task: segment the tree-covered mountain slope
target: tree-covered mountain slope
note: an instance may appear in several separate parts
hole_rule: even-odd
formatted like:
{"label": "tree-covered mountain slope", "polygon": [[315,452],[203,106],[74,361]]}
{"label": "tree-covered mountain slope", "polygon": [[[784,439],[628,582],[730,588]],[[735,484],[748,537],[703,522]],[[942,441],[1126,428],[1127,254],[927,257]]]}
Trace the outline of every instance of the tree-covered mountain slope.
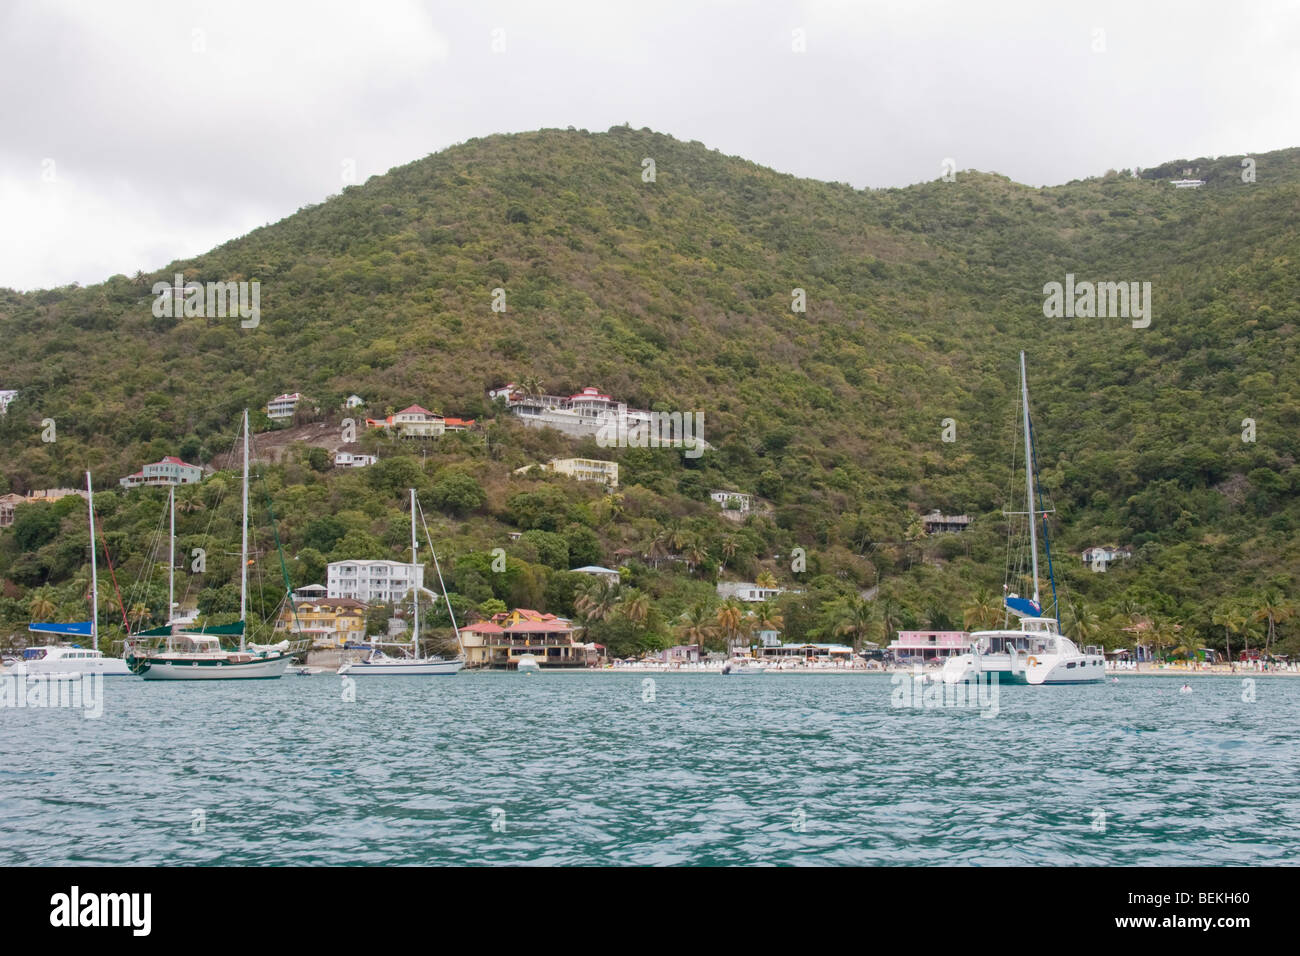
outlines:
{"label": "tree-covered mountain slope", "polygon": [[[363,436],[385,459],[368,473],[325,473],[297,461],[267,469],[287,549],[330,558],[350,534],[352,549],[400,558],[404,480],[423,488],[452,550],[467,561],[521,527],[565,538],[570,553],[635,565],[629,588],[650,597],[650,615],[626,624],[628,643],[672,639],[679,614],[709,594],[714,577],[771,573],[806,590],[784,610],[791,633],[833,635],[853,594],[881,583],[880,624],[955,621],[1001,586],[1019,351],[1026,351],[1044,487],[1051,493],[1058,572],[1110,641],[1137,615],[1177,623],[1202,642],[1223,638],[1215,619],[1225,602],[1255,609],[1273,590],[1288,598],[1300,573],[1298,297],[1300,149],[1254,155],[1254,182],[1243,181],[1241,156],[1188,160],[1041,189],[973,170],[904,189],[872,191],[796,178],[660,134],[620,127],[601,134],[552,130],[471,141],[399,168],[195,258],[90,287],[0,294],[0,387],[20,391],[0,425],[0,492],[78,484],[87,465],[102,489],[166,453],[206,462],[230,448],[239,411],[299,390],[334,421],[347,394],[363,395],[372,416],[413,403],[490,423],[487,431],[419,445]],[[711,451],[696,461],[666,450],[615,450],[520,428],[487,401],[486,388],[531,376],[555,393],[595,385],[636,407],[703,412]],[[36,592],[74,601],[86,545],[85,521],[60,504],[56,524],[0,531],[7,620],[23,619]],[[516,600],[576,613],[556,541],[535,536],[517,555],[528,588],[463,568],[468,601]],[[155,317],[153,286],[180,273],[190,282],[259,280],[260,320]],[[1044,316],[1045,284],[1076,281],[1151,283],[1152,320]],[[612,502],[591,488],[513,476],[513,469],[551,455],[582,453],[621,461],[623,497]],[[141,540],[157,516],[158,491],[105,493],[105,528],[126,569],[145,562]],[[758,492],[773,512],[736,525],[704,498],[712,487]],[[916,515],[933,508],[975,516],[970,532],[918,541]],[[233,516],[206,481],[183,519],[188,535]],[[1132,545],[1135,559],[1101,576],[1082,569],[1078,552],[1092,544]],[[793,575],[787,558],[795,546],[810,552],[809,571]],[[1198,190],[1170,186],[1188,167],[1208,182]],[[231,580],[212,570],[195,588],[214,592]],[[57,442],[42,441],[43,420],[56,421]],[[956,441],[942,441],[945,418],[954,420]],[[494,290],[504,290],[506,312],[493,311]],[[790,308],[801,288],[807,311]]]}

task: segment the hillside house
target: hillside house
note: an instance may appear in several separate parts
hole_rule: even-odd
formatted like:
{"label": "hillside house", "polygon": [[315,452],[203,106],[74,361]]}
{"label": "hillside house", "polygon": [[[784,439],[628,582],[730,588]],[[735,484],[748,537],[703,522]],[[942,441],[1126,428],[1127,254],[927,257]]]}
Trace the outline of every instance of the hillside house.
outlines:
{"label": "hillside house", "polygon": [[287,393],[277,396],[269,401],[266,407],[267,417],[273,421],[278,423],[291,421],[302,398],[301,393]]}
{"label": "hillside house", "polygon": [[1110,564],[1116,561],[1127,560],[1132,557],[1132,549],[1128,547],[1120,548],[1113,546],[1094,546],[1083,551],[1081,555],[1082,563],[1097,573],[1104,573]]}
{"label": "hillside house", "polygon": [[946,533],[952,533],[964,531],[970,524],[972,519],[966,515],[943,515],[939,510],[935,509],[922,518],[924,529],[927,534]]}
{"label": "hillside house", "polygon": [[157,462],[144,465],[141,471],[120,479],[120,485],[124,488],[132,488],[142,486],[171,486],[198,483],[202,477],[202,467],[186,463],[177,457],[168,456]]}

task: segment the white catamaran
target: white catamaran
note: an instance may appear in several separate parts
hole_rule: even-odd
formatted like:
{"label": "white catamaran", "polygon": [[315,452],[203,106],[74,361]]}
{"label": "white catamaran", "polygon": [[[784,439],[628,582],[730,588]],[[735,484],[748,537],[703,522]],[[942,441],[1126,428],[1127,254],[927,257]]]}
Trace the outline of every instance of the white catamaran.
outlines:
{"label": "white catamaran", "polygon": [[[942,681],[951,684],[995,674],[1000,682],[1038,684],[1100,683],[1105,679],[1104,656],[1100,648],[1089,646],[1081,650],[1061,632],[1058,617],[1043,615],[1040,597],[1036,526],[1039,516],[1047,514],[1036,501],[1036,461],[1034,457],[1024,353],[1020,352],[1020,368],[1024,439],[1026,494],[1033,589],[1032,599],[1022,598],[1012,592],[1004,599],[1007,611],[1019,617],[1019,627],[973,632],[970,652],[948,658],[942,670]],[[1044,521],[1043,534],[1055,610],[1055,583],[1052,577],[1047,527]]]}
{"label": "white catamaran", "polygon": [[[132,671],[147,680],[198,680],[275,679],[284,674],[292,658],[291,644],[286,640],[274,645],[251,645],[246,643],[248,546],[249,415],[246,409],[243,418],[244,445],[243,460],[240,620],[237,624],[197,632],[177,629],[171,616],[173,609],[173,586],[169,583],[168,624],[157,630],[164,633],[148,632],[142,636],[165,636],[165,644],[161,649],[150,651],[133,649],[126,657]],[[221,644],[221,636],[239,634],[239,651],[226,651]],[[174,546],[174,513],[171,534]],[[174,495],[170,500],[174,509]]]}
{"label": "white catamaran", "polygon": [[57,635],[65,639],[74,636],[91,637],[92,648],[88,649],[69,643],[63,643],[25,648],[23,658],[7,669],[6,673],[18,676],[32,676],[65,678],[77,678],[83,675],[129,676],[131,672],[125,660],[106,656],[98,649],[98,594],[95,523],[91,473],[86,471],[86,481],[88,504],[92,577],[91,586],[91,619],[85,622],[63,623],[31,622],[29,631],[36,634]]}
{"label": "white catamaran", "polygon": [[[419,643],[419,594],[422,589],[417,582],[421,579],[413,570],[419,566],[416,524],[418,504],[413,487],[410,491],[411,507],[411,536],[413,603],[411,648],[409,657],[390,657],[381,650],[381,642],[372,642],[372,651],[362,660],[344,663],[337,671],[340,676],[453,676],[464,667],[463,646],[461,656],[449,659],[438,656],[421,657]],[[446,602],[458,645],[462,645],[460,634],[434,551],[433,558],[443,598]],[[425,533],[432,553],[432,544],[426,524]],[[437,595],[425,591],[436,599]]]}

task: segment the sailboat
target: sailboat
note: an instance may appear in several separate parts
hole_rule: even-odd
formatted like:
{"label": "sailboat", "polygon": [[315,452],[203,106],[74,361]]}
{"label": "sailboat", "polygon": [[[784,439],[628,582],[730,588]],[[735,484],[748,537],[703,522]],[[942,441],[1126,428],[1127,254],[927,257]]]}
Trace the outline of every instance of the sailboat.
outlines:
{"label": "sailboat", "polygon": [[[248,552],[249,416],[246,409],[243,418],[243,457],[240,620],[236,624],[205,629],[200,632],[178,629],[172,618],[174,606],[174,587],[170,574],[174,574],[174,551],[171,561],[173,567],[169,575],[169,621],[164,627],[142,633],[136,637],[165,637],[164,648],[147,652],[133,647],[126,659],[132,671],[147,680],[197,680],[274,679],[284,674],[292,658],[291,644],[286,640],[274,645],[250,645],[246,643]],[[221,644],[221,637],[239,635],[239,651],[226,651]],[[169,499],[173,508],[171,533],[174,547],[174,493]]]}
{"label": "sailboat", "polygon": [[64,678],[77,678],[84,675],[129,676],[131,672],[125,659],[105,657],[98,648],[98,602],[97,569],[93,491],[91,475],[87,470],[86,476],[89,522],[92,578],[91,587],[92,614],[90,621],[67,623],[31,622],[28,631],[36,634],[57,635],[65,639],[74,636],[91,638],[92,647],[88,649],[66,642],[26,648],[22,659],[7,669],[6,673],[16,676],[34,676]]}
{"label": "sailboat", "polygon": [[[421,657],[419,643],[419,595],[422,588],[418,585],[419,577],[413,573],[412,635],[410,657],[390,657],[381,650],[381,642],[373,642],[371,652],[362,660],[344,663],[336,672],[343,676],[453,676],[464,667],[463,647],[461,656],[449,659],[438,656]],[[412,569],[419,567],[416,521],[418,505],[415,488],[410,490],[411,510],[411,541]],[[440,570],[435,552],[433,557],[443,599],[446,603],[458,644],[462,644],[460,634]]]}
{"label": "sailboat", "polygon": [[[1010,592],[1004,599],[1007,612],[1019,617],[1019,628],[972,632],[970,653],[950,657],[945,663],[941,675],[943,682],[951,684],[995,674],[1000,682],[1038,684],[1096,683],[1105,681],[1104,655],[1100,648],[1089,646],[1082,650],[1063,634],[1058,616],[1044,615],[1039,590],[1037,522],[1046,513],[1036,501],[1037,479],[1030,417],[1025,358],[1023,350],[1020,354],[1020,369],[1025,461],[1026,498],[1032,568],[1032,597],[1026,598]],[[1045,519],[1042,528],[1053,601],[1052,610],[1056,611],[1055,585]]]}

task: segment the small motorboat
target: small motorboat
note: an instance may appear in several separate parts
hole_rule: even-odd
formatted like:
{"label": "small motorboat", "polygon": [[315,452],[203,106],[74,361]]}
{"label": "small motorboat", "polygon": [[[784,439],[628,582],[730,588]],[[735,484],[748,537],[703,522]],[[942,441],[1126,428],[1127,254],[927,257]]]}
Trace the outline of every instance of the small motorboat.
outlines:
{"label": "small motorboat", "polygon": [[528,654],[524,654],[519,657],[517,661],[517,671],[521,673],[536,673],[540,672],[540,664],[538,660],[534,655]]}

